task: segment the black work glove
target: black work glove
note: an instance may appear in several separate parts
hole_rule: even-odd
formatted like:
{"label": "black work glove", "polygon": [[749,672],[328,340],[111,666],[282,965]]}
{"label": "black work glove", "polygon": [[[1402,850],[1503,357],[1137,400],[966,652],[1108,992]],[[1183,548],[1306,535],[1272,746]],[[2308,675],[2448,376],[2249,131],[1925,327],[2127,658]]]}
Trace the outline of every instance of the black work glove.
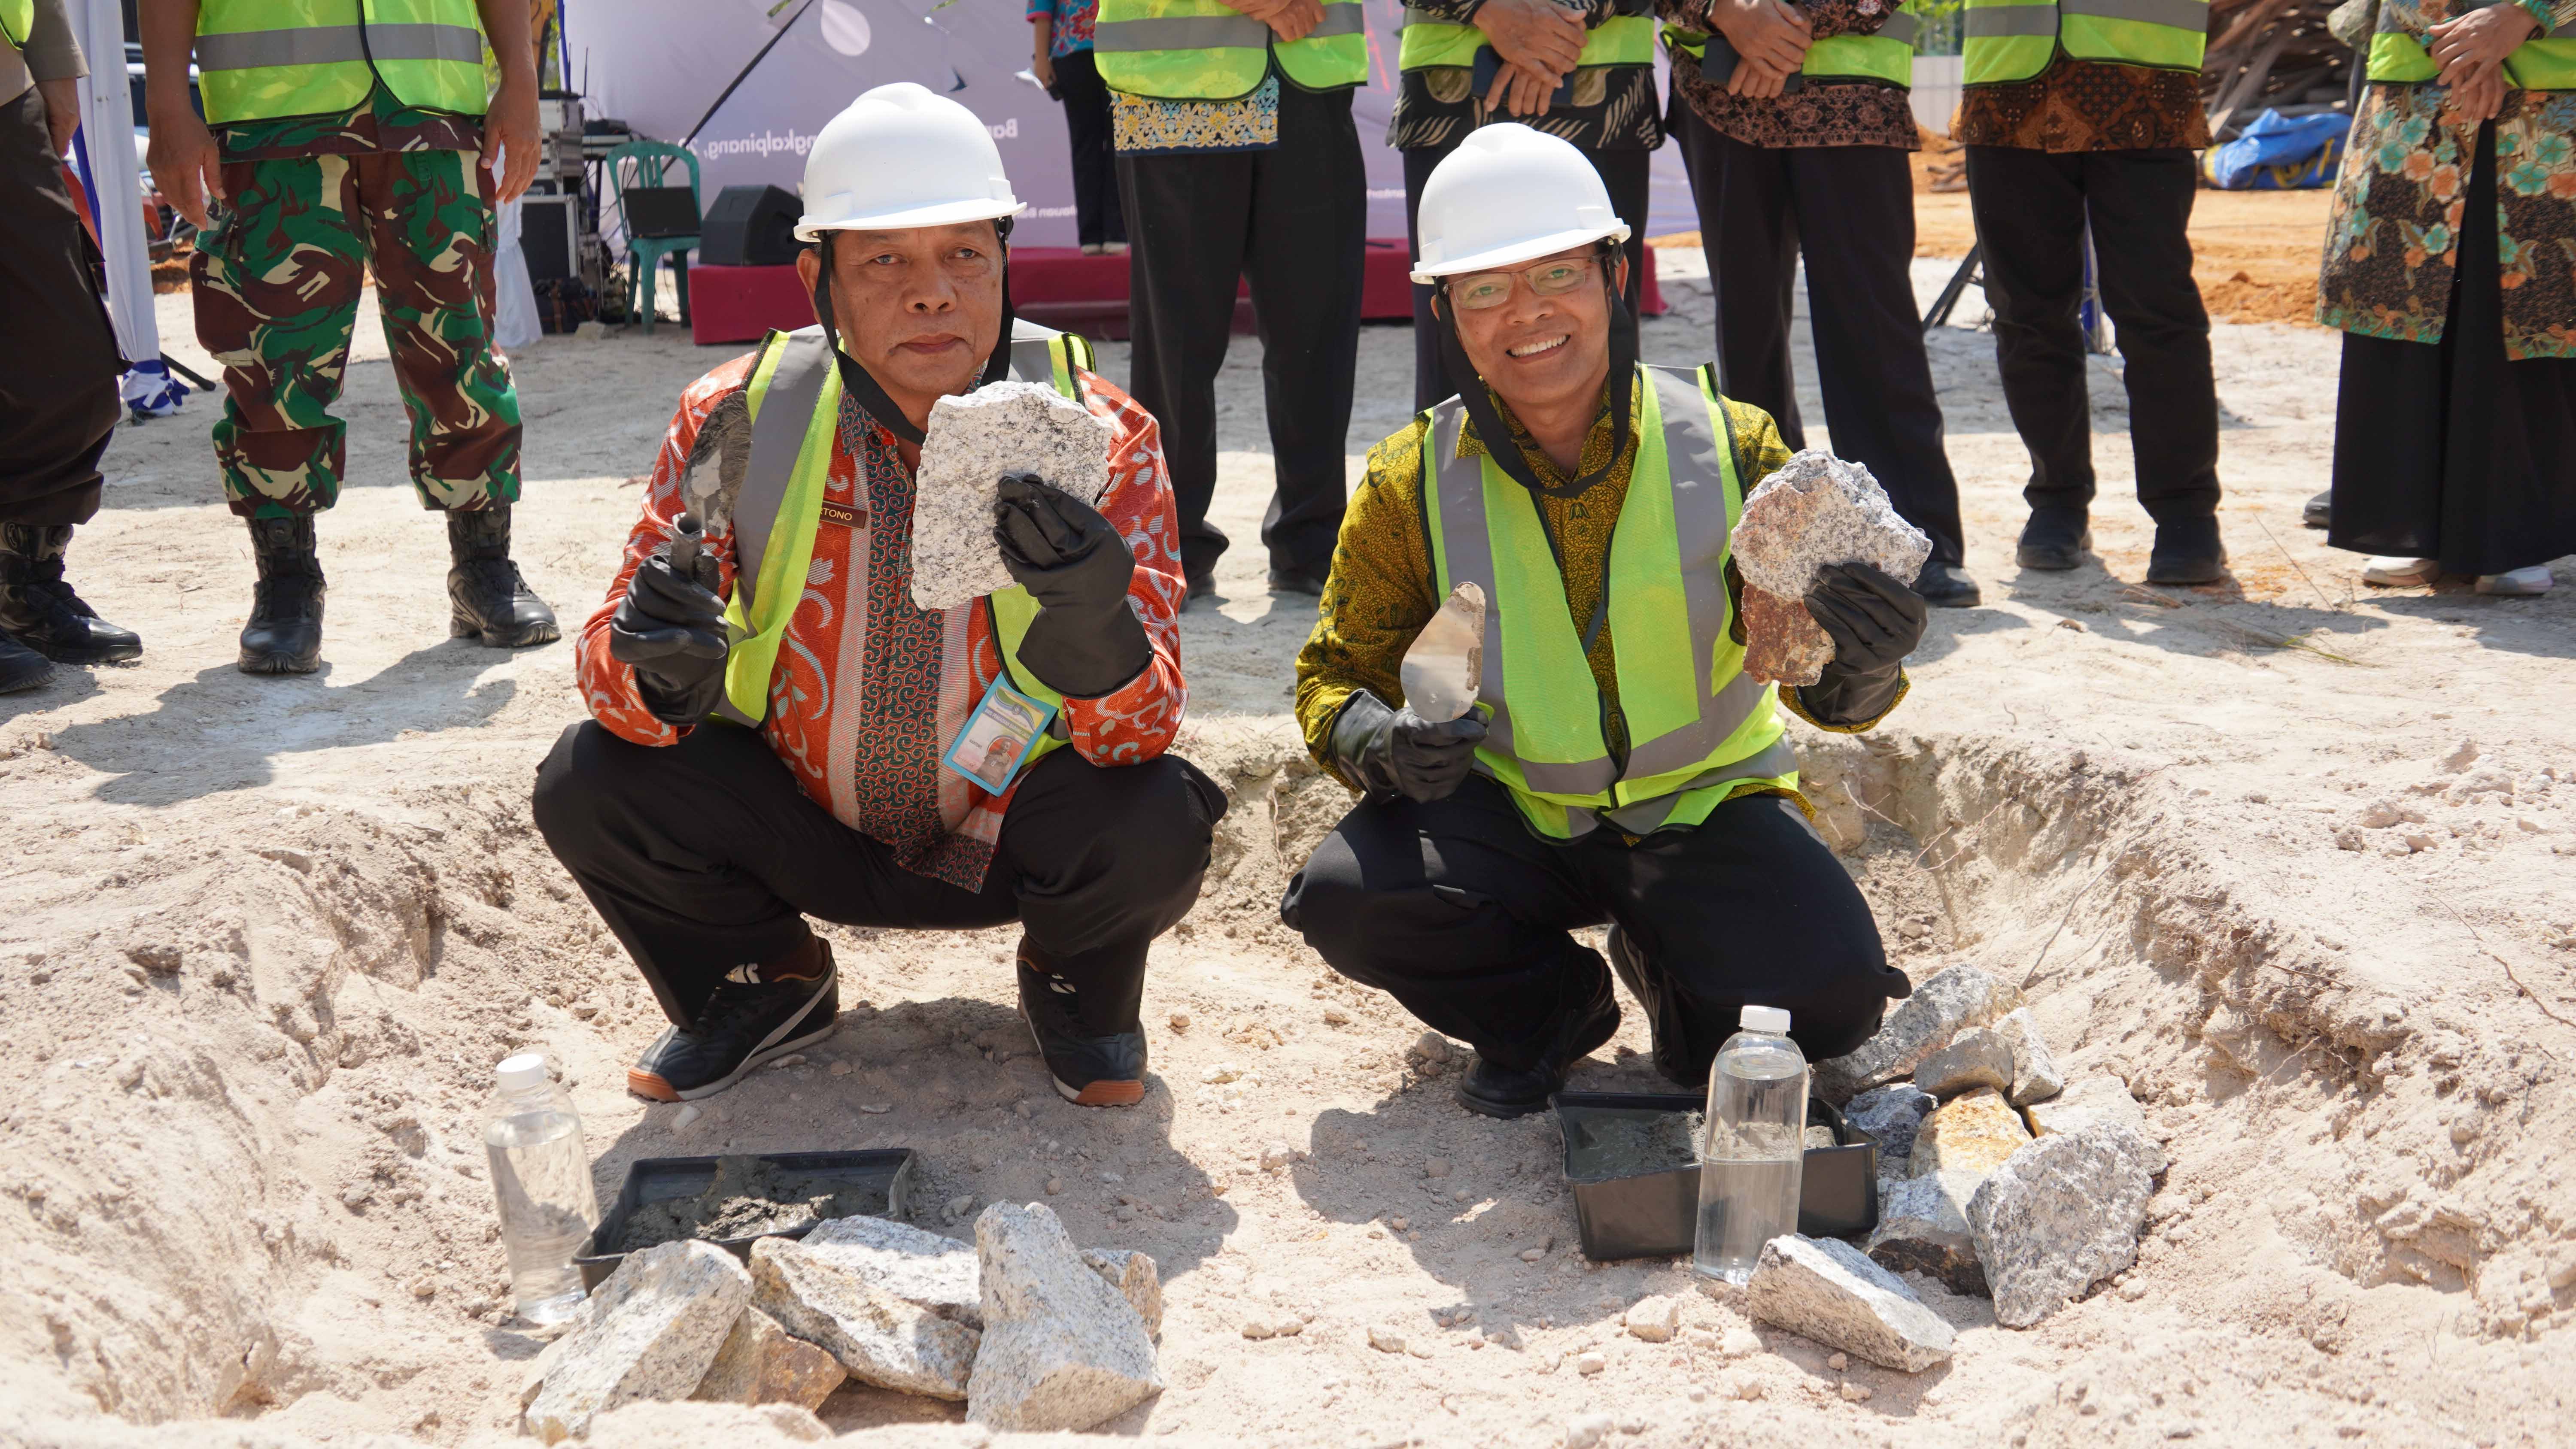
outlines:
{"label": "black work glove", "polygon": [[729,643],[722,599],[713,591],[720,577],[716,559],[701,551],[688,578],[672,567],[667,542],[637,568],[610,621],[610,657],[634,668],[639,695],[654,717],[675,726],[695,725],[715,709],[722,696]]}
{"label": "black work glove", "polygon": [[1825,566],[1804,599],[1809,613],[1834,641],[1837,651],[1817,684],[1800,688],[1800,702],[1814,718],[1827,724],[1856,723],[1876,718],[1894,702],[1901,686],[1901,663],[1920,641],[1928,619],[1927,605],[1909,586],[1869,564],[1859,562]]}
{"label": "black work glove", "polygon": [[1400,796],[1426,803],[1447,798],[1469,774],[1476,745],[1487,736],[1487,722],[1473,714],[1440,724],[1425,720],[1409,706],[1397,711],[1366,689],[1352,694],[1335,720],[1328,749],[1346,779],[1373,798]]}
{"label": "black work glove", "polygon": [[1134,570],[1133,554],[1114,526],[1101,513],[1030,472],[1002,474],[995,510],[994,537],[1007,570],[1041,607],[1019,652],[1021,662],[1046,686],[1071,698],[1100,698],[1135,680],[1152,663],[1152,646],[1127,597]]}

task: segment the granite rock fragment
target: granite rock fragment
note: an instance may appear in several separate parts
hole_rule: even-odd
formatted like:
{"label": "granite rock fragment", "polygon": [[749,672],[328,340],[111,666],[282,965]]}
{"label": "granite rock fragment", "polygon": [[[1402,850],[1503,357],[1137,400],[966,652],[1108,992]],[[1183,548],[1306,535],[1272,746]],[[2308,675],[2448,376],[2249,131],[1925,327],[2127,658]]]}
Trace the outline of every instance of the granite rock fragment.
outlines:
{"label": "granite rock fragment", "polygon": [[1816,1062],[1811,1083],[1814,1093],[1839,1106],[1861,1091],[1904,1077],[1964,1028],[1987,1025],[2020,1003],[2017,989],[1974,966],[1962,964],[1946,968],[1917,984],[1911,996],[1898,1003],[1879,1032],[1848,1055]]}
{"label": "granite rock fragment", "polygon": [[1949,1359],[1955,1336],[1951,1326],[1925,1305],[1897,1277],[1845,1242],[1786,1234],[1766,1244],[1746,1289],[1745,1308],[1748,1315],[1881,1365],[1911,1374]]}
{"label": "granite rock fragment", "polygon": [[852,1216],[820,1222],[802,1241],[803,1246],[834,1266],[864,1278],[876,1288],[954,1322],[980,1329],[982,1324],[976,1253],[973,1244],[879,1216]]}
{"label": "granite rock fragment", "polygon": [[1921,1120],[1938,1105],[1937,1099],[1907,1082],[1871,1089],[1852,1098],[1843,1108],[1846,1121],[1877,1144],[1876,1157],[1881,1178],[1906,1175],[1905,1164],[1909,1161]]}
{"label": "granite rock fragment", "polygon": [[2014,1064],[2007,1096],[2014,1106],[2025,1106],[2057,1096],[2065,1088],[2064,1076],[2026,1007],[2017,1007],[1999,1020],[1994,1029],[2009,1046]]}
{"label": "granite rock fragment", "polygon": [[992,536],[1001,474],[1026,470],[1084,503],[1096,504],[1106,487],[1112,425],[1040,382],[1000,381],[960,396],[942,397],[932,407],[917,469],[912,529],[913,601],[924,610],[945,610],[1013,585]]}
{"label": "granite rock fragment", "polygon": [[1964,1031],[1917,1066],[1913,1077],[1915,1087],[1938,1098],[1951,1098],[1977,1088],[2008,1090],[2014,1078],[2015,1058],[2010,1044],[2001,1033],[1981,1026]]}
{"label": "granite rock fragment", "polygon": [[1980,1295],[1986,1291],[1984,1272],[1966,1217],[1966,1206],[1984,1179],[1974,1172],[1957,1171],[1909,1177],[1879,1178],[1879,1221],[1862,1245],[1867,1257],[1896,1272],[1920,1272],[1939,1279],[1954,1292]]}
{"label": "granite rock fragment", "polygon": [[[1151,1338],[1159,1339],[1163,1318],[1163,1302],[1157,1262],[1142,1251],[1119,1249],[1082,1249],[1081,1260],[1120,1293],[1137,1312]],[[1290,1333],[1302,1331],[1303,1323],[1298,1323],[1295,1329],[1281,1330]]]}
{"label": "granite rock fragment", "polygon": [[2137,1133],[2145,1144],[2150,1174],[2161,1176],[2166,1168],[2166,1154],[2149,1129],[2142,1109],[2122,1081],[2105,1073],[2079,1077],[2054,1098],[2025,1106],[2024,1115],[2036,1137],[2079,1132],[2096,1125],[2119,1125]]}
{"label": "granite rock fragment", "polygon": [[703,1378],[752,1294],[751,1278],[730,1254],[705,1242],[681,1240],[629,1254],[591,1296],[559,1347],[548,1349],[553,1359],[523,1413],[526,1429],[548,1445],[585,1434],[596,1415],[639,1400],[686,1400]]}
{"label": "granite rock fragment", "polygon": [[1745,583],[1786,599],[1801,599],[1814,584],[1819,570],[1834,563],[1865,562],[1908,584],[1917,576],[1932,547],[1929,537],[1899,516],[1887,494],[1865,465],[1837,458],[1821,449],[1802,450],[1751,490],[1730,541]]}
{"label": "granite rock fragment", "polygon": [[994,1203],[977,1217],[976,1228],[986,1328],[974,1361],[967,1420],[1003,1432],[1085,1431],[1162,1391],[1154,1348],[1143,1319],[1122,1293],[1085,1262],[1051,1208]]}
{"label": "granite rock fragment", "polygon": [[1797,686],[1818,683],[1835,654],[1835,642],[1807,609],[1802,596],[1785,598],[1747,583],[1740,594],[1747,645],[1741,668],[1756,682]]}
{"label": "granite rock fragment", "polygon": [[979,1332],[878,1288],[860,1274],[835,1265],[824,1253],[787,1238],[766,1238],[754,1243],[750,1257],[755,1304],[793,1335],[829,1350],[853,1379],[876,1386],[950,1400],[964,1399],[978,1347]]}
{"label": "granite rock fragment", "polygon": [[695,1400],[757,1405],[783,1402],[809,1410],[818,1407],[846,1378],[846,1372],[830,1352],[788,1334],[775,1320],[757,1308],[745,1306],[692,1396]]}
{"label": "granite rock fragment", "polygon": [[1978,1188],[1967,1209],[1977,1254],[1985,1269],[1998,1323],[2023,1329],[2038,1323],[2101,1280],[2128,1267],[2135,1259],[2137,1238],[2153,1188],[2146,1138],[2127,1127],[2110,1123],[2032,1141]]}
{"label": "granite rock fragment", "polygon": [[1918,1176],[1944,1171],[1975,1173],[1980,1179],[1996,1170],[2032,1137],[2026,1125],[1997,1089],[1982,1086],[1955,1097],[1928,1114],[1918,1131],[1910,1161],[1911,1174]]}

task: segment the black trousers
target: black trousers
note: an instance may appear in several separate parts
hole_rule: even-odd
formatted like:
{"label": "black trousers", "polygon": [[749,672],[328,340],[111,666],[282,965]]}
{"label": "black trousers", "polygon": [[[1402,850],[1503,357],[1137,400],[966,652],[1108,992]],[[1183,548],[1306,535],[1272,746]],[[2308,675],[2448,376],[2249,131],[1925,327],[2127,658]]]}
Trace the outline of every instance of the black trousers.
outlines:
{"label": "black trousers", "polygon": [[1263,346],[1265,404],[1277,489],[1261,533],[1272,565],[1327,576],[1346,501],[1346,442],[1354,388],[1366,225],[1365,173],[1348,91],[1312,92],[1282,80],[1277,147],[1261,151],[1118,155],[1118,173],[1131,245],[1132,396],[1156,417],[1177,502],[1184,568],[1194,579],[1211,571],[1230,540],[1206,520],[1216,480],[1215,379],[1227,351],[1239,278],[1248,281]]}
{"label": "black trousers", "polygon": [[808,916],[850,925],[923,929],[976,929],[1017,921],[1050,968],[1077,987],[1082,1014],[1103,1034],[1134,1028],[1149,942],[1187,913],[1197,896],[1225,796],[1202,772],[1176,756],[1105,770],[1062,748],[1028,769],[1011,802],[984,887],[972,892],[901,868],[885,845],[845,826],[804,793],[758,733],[708,724],[668,747],[641,747],[587,721],[568,728],[538,771],[532,813],[546,842],[632,956],[670,1020],[686,1026],[730,967],[775,960],[804,943]]}
{"label": "black trousers", "polygon": [[2157,521],[2212,517],[2219,501],[2217,417],[2207,315],[2193,278],[2187,228],[2199,176],[2191,152],[2179,148],[2055,154],[2026,149],[1966,146],[1966,171],[2007,406],[2033,463],[2025,498],[2033,509],[2085,510],[2094,496],[2085,354],[2078,318],[2082,286],[2082,239],[2090,215],[2103,305],[2114,323],[2124,368],[2139,503]]}
{"label": "black trousers", "polygon": [[42,526],[85,523],[97,512],[103,484],[98,464],[121,413],[119,350],[103,306],[99,262],[63,178],[61,158],[53,151],[40,92],[32,87],[14,101],[0,102],[0,522]]}
{"label": "black trousers", "polygon": [[1528,831],[1502,787],[1479,774],[1442,802],[1363,801],[1328,835],[1287,889],[1281,914],[1340,974],[1390,993],[1426,1025],[1469,1041],[1485,1058],[1514,1069],[1533,1065],[1562,1020],[1609,994],[1608,967],[1570,931],[1616,923],[1640,952],[1661,1070],[1681,1081],[1698,1084],[1747,1003],[1789,1008],[1793,1036],[1811,1061],[1847,1053],[1878,1030],[1887,996],[1908,989],[1887,961],[1868,906],[1849,876],[1791,801],[1770,794],[1732,799],[1694,830],[1658,833],[1632,846],[1608,829],[1567,844],[1544,841]]}
{"label": "black trousers", "polygon": [[2336,427],[2330,544],[2370,554],[2439,559],[2449,574],[2498,574],[2576,553],[2576,397],[2576,359],[2506,358],[2492,129],[2489,121],[2478,138],[2460,226],[2458,259],[2443,337],[2434,345],[2347,333],[2344,339]]}
{"label": "black trousers", "polygon": [[[1642,305],[1645,231],[1649,207],[1651,152],[1643,150],[1586,150],[1582,152],[1602,177],[1616,215],[1630,226],[1631,234],[1624,248],[1629,260],[1629,278],[1624,294],[1631,319],[1639,318]],[[1415,410],[1423,410],[1457,393],[1457,385],[1448,378],[1432,310],[1433,287],[1416,283],[1412,288],[1416,365]],[[1421,194],[1432,170],[1455,150],[1465,131],[1445,143],[1403,151],[1408,245],[1416,261],[1420,254],[1418,216]]]}
{"label": "black trousers", "polygon": [[1085,47],[1054,60],[1055,93],[1063,106],[1069,139],[1079,242],[1086,246],[1127,240],[1117,181],[1108,90],[1099,75],[1093,51]]}
{"label": "black trousers", "polygon": [[1943,444],[1944,422],[1932,380],[1910,277],[1915,231],[1908,153],[1888,146],[1762,148],[1748,145],[1713,130],[1677,93],[1668,119],[1689,172],[1714,287],[1716,358],[1725,395],[1768,411],[1792,450],[1807,447],[1798,406],[1792,349],[1793,284],[1803,250],[1818,383],[1836,455],[1864,464],[1886,489],[1898,513],[1932,537],[1931,562],[1963,562],[1959,493]]}

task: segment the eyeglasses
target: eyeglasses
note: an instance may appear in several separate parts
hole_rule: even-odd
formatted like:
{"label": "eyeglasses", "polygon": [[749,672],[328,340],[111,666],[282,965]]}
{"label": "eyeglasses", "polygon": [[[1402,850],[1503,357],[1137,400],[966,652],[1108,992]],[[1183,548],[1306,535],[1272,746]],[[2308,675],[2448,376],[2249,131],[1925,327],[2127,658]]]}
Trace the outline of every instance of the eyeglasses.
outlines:
{"label": "eyeglasses", "polygon": [[1525,282],[1533,293],[1540,296],[1563,295],[1583,285],[1595,272],[1594,260],[1587,257],[1551,259],[1520,271],[1501,271],[1467,274],[1448,279],[1445,290],[1452,303],[1463,310],[1483,310],[1504,304],[1512,295],[1515,279]]}

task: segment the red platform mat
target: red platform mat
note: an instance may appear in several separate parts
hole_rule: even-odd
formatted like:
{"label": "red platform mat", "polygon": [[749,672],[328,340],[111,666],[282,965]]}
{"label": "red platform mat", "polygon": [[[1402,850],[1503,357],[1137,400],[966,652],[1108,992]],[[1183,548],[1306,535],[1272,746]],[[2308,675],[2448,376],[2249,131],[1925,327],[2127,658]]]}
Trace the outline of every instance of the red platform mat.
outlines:
{"label": "red platform mat", "polygon": [[[1098,340],[1125,340],[1128,336],[1128,256],[1086,256],[1075,248],[1020,247],[1010,254],[1013,303],[1019,314],[1046,325],[1077,331]],[[793,266],[743,267],[693,265],[687,274],[694,341],[701,345],[755,341],[771,328],[790,329],[812,323],[811,305]],[[1403,321],[1412,316],[1408,252],[1401,239],[1368,242],[1363,291],[1363,317],[1375,321]],[[1649,316],[1664,312],[1656,275],[1654,249],[1647,248],[1643,308]],[[1239,287],[1235,331],[1248,334],[1254,330],[1247,288]]]}

